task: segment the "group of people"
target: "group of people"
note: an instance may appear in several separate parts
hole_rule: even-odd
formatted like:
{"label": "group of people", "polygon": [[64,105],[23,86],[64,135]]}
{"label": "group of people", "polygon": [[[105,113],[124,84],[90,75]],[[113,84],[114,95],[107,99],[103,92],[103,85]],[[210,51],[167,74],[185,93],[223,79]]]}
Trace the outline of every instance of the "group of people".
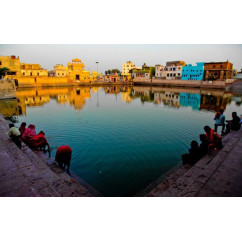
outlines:
{"label": "group of people", "polygon": [[49,153],[49,157],[50,155],[50,146],[45,136],[45,132],[41,131],[37,134],[36,135],[35,125],[31,124],[26,128],[26,122],[23,122],[19,128],[19,129],[14,126],[14,124],[9,124],[9,136],[17,146],[21,149],[22,145],[22,141],[28,145],[31,149],[38,149],[46,151],[46,146]]}
{"label": "group of people", "polygon": [[[214,127],[214,131],[217,132],[217,130],[218,126],[222,126],[221,136],[222,135],[224,135],[228,133],[232,130],[234,131],[238,131],[240,129],[242,120],[241,122],[240,116],[239,118],[236,112],[233,112],[232,115],[232,120],[225,120],[225,115],[223,114],[224,110],[222,109],[220,109],[219,112],[216,113],[214,118],[215,122]],[[226,131],[225,129],[226,126]],[[226,125],[225,123],[226,121]]]}
{"label": "group of people", "polygon": [[183,154],[182,157],[183,164],[191,164],[193,165],[205,155],[207,154],[209,150],[217,149],[221,149],[222,147],[222,136],[220,136],[217,132],[217,130],[218,126],[222,126],[222,128],[221,135],[225,135],[229,133],[231,130],[236,131],[238,131],[241,127],[242,120],[238,117],[236,112],[232,112],[232,120],[226,120],[226,125],[225,124],[225,117],[223,113],[224,111],[221,109],[220,111],[216,113],[214,118],[215,122],[214,127],[214,131],[211,127],[207,126],[204,126],[204,128],[205,134],[200,134],[200,138],[201,144],[199,145],[197,141],[193,140],[191,143],[191,146],[188,154]]}
{"label": "group of people", "polygon": [[[48,151],[50,158],[50,146],[47,140],[43,131],[41,131],[37,134],[36,135],[35,125],[31,124],[26,128],[26,122],[23,122],[19,128],[19,129],[14,126],[14,124],[9,124],[9,136],[17,146],[21,149],[22,145],[22,141],[26,144],[32,149],[38,149],[46,151],[45,148],[48,147],[47,151]],[[69,170],[72,154],[72,149],[67,145],[63,145],[58,148],[56,153],[55,160],[58,164],[64,171],[66,167],[67,168],[67,172],[69,175]]]}

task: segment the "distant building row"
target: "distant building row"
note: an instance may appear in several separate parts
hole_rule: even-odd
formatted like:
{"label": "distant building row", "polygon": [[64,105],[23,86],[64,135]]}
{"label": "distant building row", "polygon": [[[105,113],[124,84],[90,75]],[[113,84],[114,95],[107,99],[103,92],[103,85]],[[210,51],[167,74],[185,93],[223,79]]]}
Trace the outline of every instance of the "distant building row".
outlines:
{"label": "distant building row", "polygon": [[190,65],[192,64],[187,64],[183,61],[176,61],[172,62],[167,62],[165,66],[160,65],[156,65],[156,74],[155,76],[159,78],[173,79],[192,80],[206,80],[227,79],[231,79],[234,73],[233,72],[233,64],[227,61],[225,62],[208,62],[210,63],[199,62],[196,66]]}
{"label": "distant building row", "polygon": [[141,67],[137,67],[130,61],[123,64],[122,73],[123,76],[127,76],[132,75],[133,78],[141,78],[150,79],[153,75],[157,78],[165,79],[172,80],[170,79],[193,80],[199,80],[197,81],[206,80],[229,79],[235,78],[237,72],[233,68],[233,64],[227,61],[225,62],[210,62],[206,63],[202,62],[196,63],[198,64],[194,66],[188,63],[187,65],[185,61],[172,61],[166,62],[165,66],[161,65],[157,65],[154,67],[148,66],[145,64]]}
{"label": "distant building row", "polygon": [[47,69],[43,69],[40,64],[21,63],[19,57],[13,56],[0,56],[0,68],[8,68],[8,70],[6,74],[10,76],[21,77],[67,77],[71,80],[79,81],[88,80],[90,79],[91,75],[89,71],[85,71],[85,66],[80,59],[73,59],[71,63],[69,62],[67,66],[66,66],[59,64],[55,65],[53,70],[49,71]]}

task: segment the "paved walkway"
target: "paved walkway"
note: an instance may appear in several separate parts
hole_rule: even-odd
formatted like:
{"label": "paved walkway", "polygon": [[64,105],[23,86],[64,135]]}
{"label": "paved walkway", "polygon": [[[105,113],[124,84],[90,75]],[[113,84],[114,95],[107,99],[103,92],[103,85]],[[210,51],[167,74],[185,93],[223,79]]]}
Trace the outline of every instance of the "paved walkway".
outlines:
{"label": "paved walkway", "polygon": [[[25,145],[21,150],[8,138],[8,124],[0,114],[0,197],[7,197],[29,197],[34,196],[47,197],[52,196],[56,197],[63,196],[67,197],[74,196],[83,197],[99,196],[100,194],[87,184],[81,180],[74,179],[64,172],[54,163],[47,160],[43,154],[36,154]],[[82,181],[82,184],[77,183]]]}
{"label": "paved walkway", "polygon": [[180,197],[194,196],[203,197],[223,197],[227,196],[232,197],[242,196],[242,129],[239,131],[230,133],[223,138],[223,143],[224,147],[221,151],[211,152],[203,158],[192,167],[187,169],[181,168],[177,172],[178,176],[174,176],[174,173],[170,175],[160,184],[145,196]]}

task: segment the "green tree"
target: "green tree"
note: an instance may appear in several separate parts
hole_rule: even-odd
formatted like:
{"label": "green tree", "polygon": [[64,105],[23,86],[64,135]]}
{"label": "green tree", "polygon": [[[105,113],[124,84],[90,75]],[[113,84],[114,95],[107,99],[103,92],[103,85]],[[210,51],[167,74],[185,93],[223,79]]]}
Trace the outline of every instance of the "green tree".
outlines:
{"label": "green tree", "polygon": [[9,69],[5,67],[1,68],[0,69],[0,78],[4,77],[7,73],[7,72]]}

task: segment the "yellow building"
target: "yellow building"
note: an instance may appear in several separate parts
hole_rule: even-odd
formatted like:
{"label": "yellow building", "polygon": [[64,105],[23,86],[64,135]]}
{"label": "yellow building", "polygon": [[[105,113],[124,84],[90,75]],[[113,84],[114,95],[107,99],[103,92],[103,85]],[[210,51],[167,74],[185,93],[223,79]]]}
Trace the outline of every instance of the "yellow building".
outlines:
{"label": "yellow building", "polygon": [[68,64],[68,68],[69,76],[71,80],[74,80],[78,82],[81,81],[89,81],[90,79],[90,73],[89,71],[85,71],[85,66],[80,59],[77,58],[72,60],[72,63],[69,62]]}
{"label": "yellow building", "polygon": [[64,77],[69,76],[68,68],[65,66],[61,64],[58,64],[54,66],[54,76],[59,77]]}
{"label": "yellow building", "polygon": [[43,69],[40,64],[33,64],[21,63],[21,75],[24,76],[48,76],[48,72],[47,69]]}
{"label": "yellow building", "polygon": [[11,56],[0,56],[0,68],[4,68],[5,67],[9,69],[8,74],[11,75],[21,75],[21,70],[20,72],[21,66],[19,57],[17,57],[13,55]]}

